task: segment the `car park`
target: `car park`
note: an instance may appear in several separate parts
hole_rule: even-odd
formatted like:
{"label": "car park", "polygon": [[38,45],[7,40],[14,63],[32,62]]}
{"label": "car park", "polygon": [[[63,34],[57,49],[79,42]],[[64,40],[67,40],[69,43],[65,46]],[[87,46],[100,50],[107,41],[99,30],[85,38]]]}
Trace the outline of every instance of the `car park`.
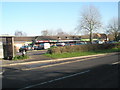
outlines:
{"label": "car park", "polygon": [[106,43],[117,43],[117,41],[109,41]]}
{"label": "car park", "polygon": [[38,49],[38,46],[33,46],[35,51],[36,50]]}
{"label": "car park", "polygon": [[72,43],[74,44],[70,44],[70,46],[75,46],[77,44]]}
{"label": "car park", "polygon": [[35,48],[30,45],[26,46],[24,46],[20,47],[19,52],[25,51],[34,50],[34,49]]}
{"label": "car park", "polygon": [[65,46],[65,43],[57,43],[56,46]]}
{"label": "car park", "polygon": [[20,46],[19,52],[21,52],[25,50],[26,51],[28,51],[28,46],[22,46],[21,48]]}
{"label": "car park", "polygon": [[50,44],[48,43],[39,43],[41,44],[34,45],[34,50],[37,50],[46,49],[50,48]]}
{"label": "car park", "polygon": [[43,44],[44,48],[45,49],[46,49],[50,48],[50,44],[49,43],[45,43]]}
{"label": "car park", "polygon": [[79,43],[74,44],[76,45],[83,45],[88,43],[85,42],[81,42]]}
{"label": "car park", "polygon": [[94,44],[101,44],[106,43],[104,41],[96,40],[95,40],[91,43]]}

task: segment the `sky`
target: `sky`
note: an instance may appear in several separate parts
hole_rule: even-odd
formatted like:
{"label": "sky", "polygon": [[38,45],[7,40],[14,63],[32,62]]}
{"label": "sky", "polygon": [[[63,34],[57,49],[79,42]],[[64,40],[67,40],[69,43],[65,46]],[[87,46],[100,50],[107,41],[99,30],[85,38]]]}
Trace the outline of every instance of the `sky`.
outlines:
{"label": "sky", "polygon": [[[75,32],[75,28],[77,27],[79,19],[80,19],[80,13],[83,9],[83,6],[89,5],[93,5],[99,9],[102,18],[101,20],[103,24],[103,25],[107,25],[107,24],[111,18],[119,16],[118,15],[118,2],[1,2],[0,4],[1,8],[0,19],[2,21],[0,27],[0,35],[5,34],[14,35],[15,31],[22,31],[28,34],[26,35],[29,36],[34,36],[41,35],[41,31],[44,30],[54,30],[61,29],[66,32],[70,32],[74,33]],[[105,31],[101,29],[99,32],[102,33]]]}

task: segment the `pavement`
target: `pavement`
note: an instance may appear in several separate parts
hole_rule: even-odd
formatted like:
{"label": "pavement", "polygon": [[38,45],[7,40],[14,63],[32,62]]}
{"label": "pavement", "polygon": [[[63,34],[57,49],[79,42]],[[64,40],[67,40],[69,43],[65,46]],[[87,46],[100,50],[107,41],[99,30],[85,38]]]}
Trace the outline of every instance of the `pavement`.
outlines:
{"label": "pavement", "polygon": [[76,59],[80,59],[93,58],[99,57],[107,55],[111,55],[118,54],[116,51],[115,53],[111,53],[101,54],[92,55],[84,56],[75,57],[69,58],[53,59],[52,59],[48,57],[42,56],[44,55],[39,55],[39,57],[33,56],[29,59],[23,60],[12,61],[10,60],[0,60],[1,66],[0,67],[14,66],[17,65],[27,65],[40,63],[39,64],[41,63],[41,65],[51,64],[54,63],[55,64],[56,63],[65,62]]}
{"label": "pavement", "polygon": [[39,57],[32,56],[31,55],[29,59],[19,60],[0,60],[1,63],[2,61],[2,65],[7,65],[11,64],[20,63],[26,62],[26,63],[30,62],[41,61],[45,60],[43,61],[48,60],[52,59],[51,58],[43,56],[44,55],[40,55]]}
{"label": "pavement", "polygon": [[[29,55],[30,58],[29,59],[19,60],[3,60],[5,59],[0,60],[0,63],[3,65],[7,65],[11,64],[20,63],[26,62],[27,64],[27,62],[38,61],[48,60],[52,59],[41,54],[47,53],[46,52],[46,50],[39,50],[37,51],[29,51],[28,50],[27,55]],[[17,55],[21,55],[21,53],[17,53]]]}

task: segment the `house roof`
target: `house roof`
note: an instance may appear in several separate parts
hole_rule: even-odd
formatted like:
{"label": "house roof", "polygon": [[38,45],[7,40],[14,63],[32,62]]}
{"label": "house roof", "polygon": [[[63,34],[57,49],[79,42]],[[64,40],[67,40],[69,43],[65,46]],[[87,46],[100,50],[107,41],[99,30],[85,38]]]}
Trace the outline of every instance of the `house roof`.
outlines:
{"label": "house roof", "polygon": [[107,37],[107,35],[105,34],[96,34],[97,37],[102,39],[106,39]]}
{"label": "house roof", "polygon": [[37,35],[36,40],[80,40],[82,38],[79,36],[38,36]]}
{"label": "house roof", "polygon": [[14,37],[14,41],[31,41],[35,39],[35,37]]}
{"label": "house roof", "polygon": [[[106,39],[108,37],[106,36],[108,35],[104,34],[93,33],[93,38],[97,38]],[[84,39],[85,39],[89,38],[89,34],[85,35],[80,36]]]}
{"label": "house roof", "polygon": [[[6,36],[8,37],[13,37],[15,42],[18,41],[31,41],[36,39],[37,40],[80,40],[81,38],[81,36],[26,36],[22,37],[24,36],[19,37],[13,36]],[[3,37],[4,36],[0,37],[2,39],[7,37],[5,36]]]}
{"label": "house roof", "polygon": [[[14,41],[16,42],[17,41],[32,41],[36,39],[37,40],[80,40],[82,38],[89,38],[89,35],[85,35],[81,36],[23,36],[25,37],[21,36],[23,37],[11,36],[0,36],[1,39],[2,37],[2,39],[6,37],[14,37]],[[107,37],[107,35],[105,34],[95,34],[94,32],[93,37],[93,38],[97,38],[106,39]],[[3,39],[3,41],[4,41],[4,40]]]}

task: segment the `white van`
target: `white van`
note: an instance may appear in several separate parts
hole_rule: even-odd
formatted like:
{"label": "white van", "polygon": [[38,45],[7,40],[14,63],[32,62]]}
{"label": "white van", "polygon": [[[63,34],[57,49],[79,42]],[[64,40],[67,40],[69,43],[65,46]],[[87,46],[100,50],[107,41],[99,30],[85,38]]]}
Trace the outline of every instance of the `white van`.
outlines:
{"label": "white van", "polygon": [[37,50],[46,49],[50,48],[50,44],[48,43],[40,43],[38,46]]}
{"label": "white van", "polygon": [[50,43],[44,43],[44,49],[46,49],[50,48]]}
{"label": "white van", "polygon": [[65,43],[58,43],[55,45],[60,46],[65,46]]}

